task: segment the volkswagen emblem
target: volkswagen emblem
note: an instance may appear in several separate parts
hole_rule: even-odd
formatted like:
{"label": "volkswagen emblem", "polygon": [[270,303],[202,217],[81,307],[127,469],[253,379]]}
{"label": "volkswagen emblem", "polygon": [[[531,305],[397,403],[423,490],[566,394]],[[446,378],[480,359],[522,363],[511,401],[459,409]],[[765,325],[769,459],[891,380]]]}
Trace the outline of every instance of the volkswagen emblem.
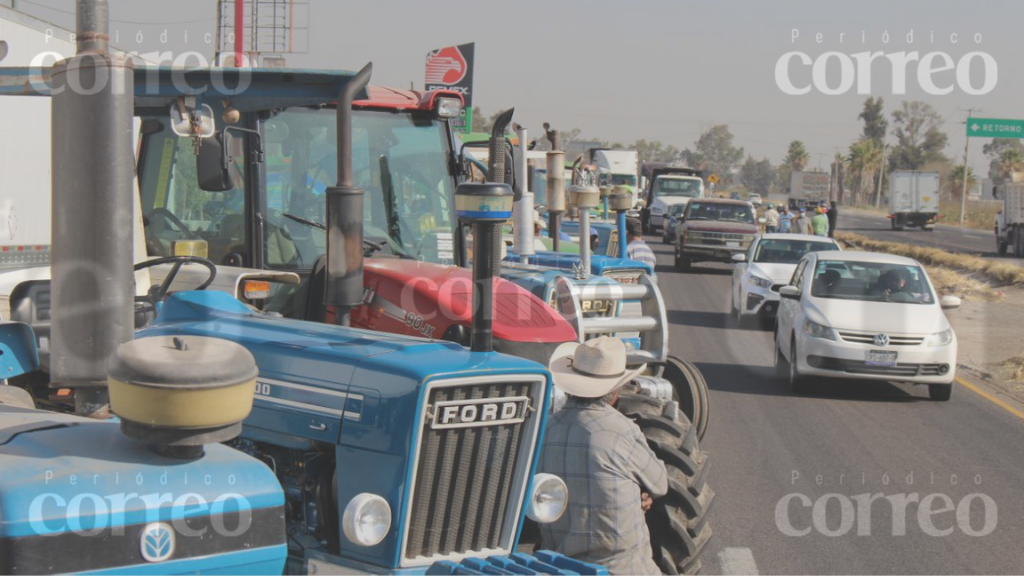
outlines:
{"label": "volkswagen emblem", "polygon": [[882,333],[875,335],[873,340],[874,346],[887,346],[889,343],[889,335]]}
{"label": "volkswagen emblem", "polygon": [[154,563],[166,560],[173,555],[175,548],[175,534],[172,528],[168,524],[162,523],[153,523],[146,526],[142,532],[140,545],[142,557],[148,562]]}

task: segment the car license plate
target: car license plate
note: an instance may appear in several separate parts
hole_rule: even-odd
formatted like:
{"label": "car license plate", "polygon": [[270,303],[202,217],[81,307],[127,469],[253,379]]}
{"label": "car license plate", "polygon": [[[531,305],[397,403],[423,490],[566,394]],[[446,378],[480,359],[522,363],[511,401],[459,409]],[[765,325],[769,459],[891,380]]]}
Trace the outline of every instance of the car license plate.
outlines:
{"label": "car license plate", "polygon": [[865,364],[870,366],[893,367],[897,366],[897,352],[882,351],[876,350],[868,350],[866,354]]}
{"label": "car license plate", "polygon": [[741,243],[738,241],[726,241],[726,246],[732,248],[737,248],[741,246]]}

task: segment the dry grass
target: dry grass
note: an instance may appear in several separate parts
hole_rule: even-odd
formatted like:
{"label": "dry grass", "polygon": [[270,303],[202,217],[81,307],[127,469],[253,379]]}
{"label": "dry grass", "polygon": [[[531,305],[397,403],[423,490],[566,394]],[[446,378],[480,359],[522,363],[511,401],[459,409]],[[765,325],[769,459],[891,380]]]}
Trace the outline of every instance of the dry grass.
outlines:
{"label": "dry grass", "polygon": [[999,299],[1000,293],[994,289],[987,283],[949,268],[930,266],[925,267],[937,291],[941,294],[951,294],[959,296],[965,300],[986,301],[994,301]]}
{"label": "dry grass", "polygon": [[1007,369],[1009,378],[1014,381],[1020,381],[1024,380],[1024,355],[1018,355],[1005,360],[1001,366]]}
{"label": "dry grass", "polygon": [[971,255],[950,253],[939,249],[871,239],[861,235],[844,232],[836,232],[836,238],[857,249],[876,252],[888,253],[912,258],[928,266],[944,268],[980,277],[995,286],[1024,285],[1024,268],[1013,264],[989,260]]}
{"label": "dry grass", "polygon": [[[968,200],[966,208],[963,227],[968,228],[992,231],[996,214],[1002,206],[1001,202],[987,201],[974,201]],[[939,213],[939,222],[948,225],[959,225],[960,206],[959,202],[941,202]]]}

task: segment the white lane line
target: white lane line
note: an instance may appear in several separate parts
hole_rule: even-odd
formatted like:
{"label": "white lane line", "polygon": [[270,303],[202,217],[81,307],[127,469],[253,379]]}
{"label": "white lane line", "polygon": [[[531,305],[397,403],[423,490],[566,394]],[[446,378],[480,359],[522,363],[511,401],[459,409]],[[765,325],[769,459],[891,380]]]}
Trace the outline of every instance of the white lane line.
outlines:
{"label": "white lane line", "polygon": [[977,239],[984,239],[987,237],[981,235],[970,233],[964,233],[965,236]]}
{"label": "white lane line", "polygon": [[718,554],[718,556],[723,575],[731,576],[746,575],[758,575],[758,570],[752,552],[749,548],[724,548]]}

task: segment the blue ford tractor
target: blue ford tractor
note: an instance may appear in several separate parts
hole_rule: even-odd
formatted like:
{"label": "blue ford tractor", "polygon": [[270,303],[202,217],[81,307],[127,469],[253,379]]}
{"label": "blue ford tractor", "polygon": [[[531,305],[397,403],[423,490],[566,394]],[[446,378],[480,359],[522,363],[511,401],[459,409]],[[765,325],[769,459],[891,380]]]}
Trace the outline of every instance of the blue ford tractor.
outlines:
{"label": "blue ford tractor", "polygon": [[[28,286],[18,308],[28,322],[0,324],[0,362],[10,380],[0,387],[0,570],[6,573],[233,573],[328,572],[459,574],[606,573],[602,568],[549,552],[516,552],[526,516],[537,522],[554,521],[567,504],[563,481],[535,470],[553,392],[549,373],[540,364],[490,351],[491,269],[483,241],[476,255],[475,289],[482,291],[474,308],[471,347],[346,327],[348,312],[362,303],[363,191],[356,186],[351,159],[353,99],[364,91],[370,73],[337,74],[337,181],[324,190],[327,237],[324,303],[337,310],[336,325],[286,319],[211,287],[219,269],[206,258],[178,253],[137,267],[172,265],[162,282],[132,303],[132,107],[161,100],[162,82],[135,84],[130,62],[110,55],[106,43],[106,2],[78,0],[78,55],[57,65],[46,80],[53,96],[53,279]],[[200,162],[227,162],[222,133],[206,132],[212,117],[198,101],[175,101],[182,129],[201,151]],[[458,214],[483,237],[488,225],[472,205],[486,195],[511,196],[506,186],[470,189]],[[46,394],[27,394],[41,378],[48,388],[73,391],[74,415],[60,410]],[[200,264],[208,275],[191,290],[170,293],[178,274]],[[86,94],[66,88],[76,85],[101,87]],[[39,344],[49,359],[40,371]],[[285,72],[281,83],[303,79]],[[243,130],[254,148],[259,138]]]}

